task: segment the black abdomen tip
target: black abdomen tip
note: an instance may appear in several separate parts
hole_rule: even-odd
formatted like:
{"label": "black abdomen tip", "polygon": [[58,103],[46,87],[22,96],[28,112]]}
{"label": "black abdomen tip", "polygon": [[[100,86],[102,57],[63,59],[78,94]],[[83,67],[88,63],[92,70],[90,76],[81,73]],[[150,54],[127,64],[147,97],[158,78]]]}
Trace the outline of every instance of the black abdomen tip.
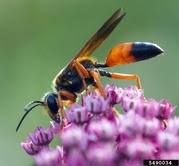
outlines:
{"label": "black abdomen tip", "polygon": [[152,58],[164,52],[158,45],[152,43],[144,42],[134,42],[132,46],[131,54],[136,58],[136,61],[146,60],[147,59]]}

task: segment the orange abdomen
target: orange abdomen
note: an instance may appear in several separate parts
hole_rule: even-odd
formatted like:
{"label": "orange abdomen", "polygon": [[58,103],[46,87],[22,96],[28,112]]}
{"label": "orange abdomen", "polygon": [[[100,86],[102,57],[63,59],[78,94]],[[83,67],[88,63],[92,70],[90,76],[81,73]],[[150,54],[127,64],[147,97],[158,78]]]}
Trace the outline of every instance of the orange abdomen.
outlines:
{"label": "orange abdomen", "polygon": [[148,59],[156,56],[163,52],[163,51],[160,47],[155,44],[146,42],[128,42],[130,43],[125,43],[115,46],[117,47],[112,48],[108,54],[106,61],[106,64],[108,67],[122,64],[126,64],[134,62]]}

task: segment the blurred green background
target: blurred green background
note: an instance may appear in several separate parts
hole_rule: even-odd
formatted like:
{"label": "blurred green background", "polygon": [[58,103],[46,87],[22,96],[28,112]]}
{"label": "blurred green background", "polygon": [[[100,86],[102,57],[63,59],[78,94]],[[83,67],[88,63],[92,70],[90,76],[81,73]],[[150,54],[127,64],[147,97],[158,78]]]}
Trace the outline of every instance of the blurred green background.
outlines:
{"label": "blurred green background", "polygon": [[[48,128],[50,119],[42,108],[38,108],[31,112],[22,125],[18,133],[14,132],[16,127],[23,114],[23,108],[31,100],[39,100],[45,92],[51,91],[51,82],[56,74],[60,71],[91,36],[115,10],[122,6],[127,13],[126,17],[111,35],[94,54],[101,62],[105,60],[106,55],[111,48],[119,43],[133,41],[146,41],[156,43],[162,47],[165,51],[164,55],[150,60],[128,65],[120,66],[110,69],[110,71],[125,73],[137,73],[140,77],[147,98],[154,98],[158,100],[165,98],[170,101],[173,105],[179,105],[179,73],[179,58],[178,53],[179,35],[179,0],[174,0],[170,1],[166,0],[110,0],[73,0],[69,1],[65,0],[30,0],[22,1],[18,0],[14,1],[4,0],[0,0],[0,90],[0,127],[1,131],[0,142],[0,165],[12,165],[16,166],[32,165],[33,159],[27,155],[22,149],[19,144],[26,139],[28,132],[33,132],[36,126],[42,125]],[[135,81],[119,81],[102,78],[103,86],[107,83],[115,83],[123,87],[130,85],[135,85]]]}

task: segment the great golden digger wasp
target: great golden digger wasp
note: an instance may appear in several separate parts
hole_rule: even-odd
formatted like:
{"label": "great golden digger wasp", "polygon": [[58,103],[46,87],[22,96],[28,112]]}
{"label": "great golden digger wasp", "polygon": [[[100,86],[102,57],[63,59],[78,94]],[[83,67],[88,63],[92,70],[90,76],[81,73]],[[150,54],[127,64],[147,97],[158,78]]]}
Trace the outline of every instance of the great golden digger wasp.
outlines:
{"label": "great golden digger wasp", "polygon": [[54,92],[45,94],[45,95],[41,101],[33,101],[28,104],[25,108],[25,112],[16,129],[17,132],[22,122],[28,113],[34,108],[38,106],[44,106],[48,113],[51,118],[58,123],[62,122],[65,116],[64,107],[64,103],[69,105],[75,102],[78,94],[86,90],[87,93],[89,84],[90,85],[95,88],[105,97],[107,97],[100,82],[99,76],[105,76],[110,78],[128,80],[135,80],[139,89],[141,88],[140,78],[135,74],[130,74],[112,73],[99,69],[101,68],[105,68],[139,61],[148,59],[156,56],[164,52],[160,47],[155,44],[150,43],[146,42],[133,42],[120,44],[111,49],[108,54],[105,63],[97,63],[94,58],[90,57],[90,56],[102,43],[111,33],[114,30],[124,17],[126,13],[121,14],[121,9],[118,9],[101,27],[90,39],[74,57],[65,68],[60,71],[57,75],[53,81],[53,86]]}

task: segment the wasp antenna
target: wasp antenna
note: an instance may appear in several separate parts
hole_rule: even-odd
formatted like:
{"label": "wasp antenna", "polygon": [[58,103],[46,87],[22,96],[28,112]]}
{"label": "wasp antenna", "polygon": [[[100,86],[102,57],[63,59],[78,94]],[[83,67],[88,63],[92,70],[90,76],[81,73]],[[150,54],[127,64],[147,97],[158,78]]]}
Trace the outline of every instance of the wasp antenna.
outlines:
{"label": "wasp antenna", "polygon": [[[29,103],[24,107],[24,111],[28,111],[29,109],[34,108],[34,106],[36,107],[36,104],[43,105],[45,103],[41,101],[33,101]],[[34,104],[35,104],[35,105],[34,105]]]}
{"label": "wasp antenna", "polygon": [[[23,109],[26,111],[26,112],[21,119],[18,125],[17,124],[16,132],[17,132],[22,123],[24,119],[31,110],[36,107],[40,105],[43,105],[43,102],[39,101],[34,101],[30,103]],[[33,104],[36,104],[32,106],[33,107],[27,108]]]}

